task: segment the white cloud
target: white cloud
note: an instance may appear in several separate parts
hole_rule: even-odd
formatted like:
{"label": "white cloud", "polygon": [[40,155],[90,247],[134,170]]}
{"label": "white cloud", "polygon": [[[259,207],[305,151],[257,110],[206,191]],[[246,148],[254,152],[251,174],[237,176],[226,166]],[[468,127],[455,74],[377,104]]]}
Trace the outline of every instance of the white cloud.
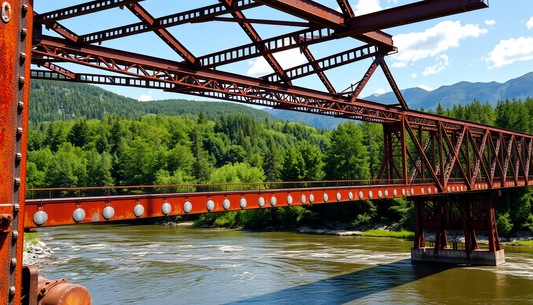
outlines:
{"label": "white cloud", "polygon": [[530,19],[526,24],[528,28],[529,29],[533,28],[533,17],[530,18]]}
{"label": "white cloud", "polygon": [[396,63],[392,64],[392,67],[398,68],[401,67],[405,67],[406,65],[405,63],[401,62],[394,62]]}
{"label": "white cloud", "polygon": [[501,40],[499,44],[489,53],[485,60],[494,64],[488,68],[501,67],[505,65],[510,64],[516,61],[524,61],[533,59],[533,37],[526,38],[521,37],[516,40],[512,38],[508,40]]}
{"label": "white cloud", "polygon": [[497,22],[494,20],[486,20],[485,23],[487,25],[493,25]]}
{"label": "white cloud", "polygon": [[436,58],[436,60],[440,60],[438,63],[433,66],[428,67],[427,66],[423,72],[423,75],[427,75],[436,74],[440,72],[446,68],[449,64],[449,60],[448,56],[443,54],[443,55],[440,56]]}
{"label": "white cloud", "polygon": [[398,60],[405,61],[416,61],[430,56],[434,56],[453,47],[458,47],[460,40],[469,37],[477,37],[482,34],[487,33],[487,30],[479,28],[478,25],[468,24],[462,27],[459,21],[454,22],[450,21],[444,21],[423,32],[415,32],[397,35],[393,38],[399,50]]}
{"label": "white cloud", "polygon": [[417,77],[417,73],[413,73],[412,76],[412,78],[416,78]]}
{"label": "white cloud", "polygon": [[421,85],[417,87],[427,91],[433,91],[434,89],[430,87],[424,85]]}
{"label": "white cloud", "polygon": [[151,96],[149,95],[142,95],[136,100],[143,102],[147,102],[152,100]]}
{"label": "white cloud", "polygon": [[356,16],[367,14],[377,11],[382,10],[381,6],[380,5],[379,0],[359,0],[358,4],[357,4],[353,6],[354,14]]}
{"label": "white cloud", "polygon": [[378,95],[382,95],[383,94],[387,92],[382,88],[379,88],[374,94]]}
{"label": "white cloud", "polygon": [[[274,56],[280,64],[282,68],[287,69],[304,63],[306,60],[305,55],[301,54],[299,48],[292,49],[280,52],[274,54]],[[248,61],[251,66],[247,72],[248,75],[254,75],[262,73],[273,73],[272,69],[266,60],[262,57],[259,57],[256,59]]]}

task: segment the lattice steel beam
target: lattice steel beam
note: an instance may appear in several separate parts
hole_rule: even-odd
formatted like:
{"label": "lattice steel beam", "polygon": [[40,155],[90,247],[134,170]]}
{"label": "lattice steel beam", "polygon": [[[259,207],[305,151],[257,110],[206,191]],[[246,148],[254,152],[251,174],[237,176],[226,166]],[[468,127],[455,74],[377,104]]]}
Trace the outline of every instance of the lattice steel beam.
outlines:
{"label": "lattice steel beam", "polygon": [[[376,47],[368,45],[356,48],[342,52],[320,59],[291,68],[286,70],[288,77],[292,80],[335,68],[343,65],[361,60],[375,56],[380,53]],[[269,74],[261,78],[273,82],[277,82],[281,80],[274,74]]]}
{"label": "lattice steel beam", "polygon": [[[168,45],[185,60],[185,61],[194,66],[197,66],[199,63],[195,56],[184,46],[166,29],[163,28],[154,30],[155,33]],[[155,22],[155,18],[145,9],[138,3],[134,3],[127,5],[127,8],[141,20],[150,26],[153,26]]]}
{"label": "lattice steel beam", "polygon": [[[310,0],[257,0],[260,2],[277,9],[319,25],[342,32],[346,30],[345,17],[342,13]],[[373,45],[378,46],[391,52],[394,48],[391,35],[378,31],[370,30],[369,33],[362,32],[352,37]]]}
{"label": "lattice steel beam", "polygon": [[61,20],[105,10],[118,7],[132,3],[138,2],[144,0],[98,0],[68,7],[45,13],[34,16],[34,24],[45,24],[55,22]]}
{"label": "lattice steel beam", "polygon": [[346,29],[338,35],[343,37],[361,34],[375,30],[379,30],[432,19],[451,15],[484,8],[488,7],[485,0],[433,0],[429,1],[421,1],[368,14],[359,16],[350,20],[346,25]]}
{"label": "lattice steel beam", "polygon": [[[287,84],[291,85],[284,70],[279,63],[275,57],[271,53],[267,53],[263,55],[264,58],[276,74]],[[254,43],[260,43],[262,40],[260,36],[251,24],[247,22],[240,22],[239,25],[251,40],[253,44]],[[242,20],[246,20],[245,14],[240,11],[236,11],[231,13],[234,18]],[[227,9],[231,9],[232,0],[219,0]]]}
{"label": "lattice steel beam", "polygon": [[262,5],[251,0],[237,0],[232,3],[231,9],[227,9],[223,4],[217,4],[204,7],[166,16],[158,18],[154,20],[154,25],[150,26],[142,22],[117,27],[84,35],[80,37],[80,41],[86,43],[92,43],[105,41],[152,31],[163,28],[175,26],[182,24],[198,22],[203,20],[241,10],[244,10],[260,6]]}
{"label": "lattice steel beam", "polygon": [[220,95],[231,95],[231,99],[252,103],[277,107],[282,104],[292,107],[304,107],[310,112],[317,112],[337,116],[355,116],[383,122],[400,122],[400,115],[404,115],[411,126],[421,126],[426,130],[438,130],[442,124],[448,133],[463,130],[464,126],[468,126],[472,132],[473,137],[482,137],[487,130],[501,134],[503,138],[508,139],[512,136],[523,136],[530,140],[532,136],[499,128],[440,116],[417,111],[400,109],[377,103],[361,100],[350,102],[349,97],[294,86],[290,87],[258,79],[215,70],[196,70],[188,68],[185,64],[171,61],[92,45],[82,46],[75,45],[64,39],[43,36],[42,41],[33,46],[33,54],[45,60],[60,60],[141,78],[172,83],[190,88],[190,94],[199,94],[205,96],[209,94],[216,98]]}

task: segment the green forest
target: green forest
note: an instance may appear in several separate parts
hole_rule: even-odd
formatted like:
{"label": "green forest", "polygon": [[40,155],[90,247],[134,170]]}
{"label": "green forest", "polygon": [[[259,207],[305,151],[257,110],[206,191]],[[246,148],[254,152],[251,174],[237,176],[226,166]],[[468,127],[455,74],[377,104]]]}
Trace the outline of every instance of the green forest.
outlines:
{"label": "green forest", "polygon": [[[135,109],[132,114],[121,113],[112,107],[124,108],[123,102],[105,104],[107,114],[98,109],[93,116],[47,117],[45,107],[57,110],[66,104],[59,95],[56,100],[41,103],[37,92],[42,85],[35,81],[32,96],[28,142],[27,188],[152,185],[331,180],[354,180],[375,178],[380,167],[383,153],[383,130],[380,124],[350,121],[342,123],[334,130],[315,129],[304,124],[278,120],[272,117],[232,112],[227,103],[216,103],[218,108],[208,106],[205,111],[192,106],[181,113],[150,111],[151,107],[157,108],[156,102],[142,103],[146,109]],[[402,198],[379,200],[228,212],[192,216],[197,222],[222,226],[264,227],[269,226],[292,228],[302,225],[312,225],[332,223],[346,223],[354,226],[378,222],[388,224],[402,221],[406,229],[412,227],[414,214],[411,202]],[[468,105],[457,105],[450,109],[437,108],[434,112],[442,115],[533,134],[533,98],[499,101],[496,107],[476,101]],[[522,230],[533,230],[533,216],[532,211],[533,191],[529,188],[516,188],[509,191],[504,190],[501,197],[495,199],[499,232],[503,236]],[[89,113],[93,107],[105,107],[97,102],[101,98],[96,94],[96,105],[82,98],[94,93],[82,94],[73,89],[68,96],[77,107],[86,107],[85,113]],[[65,108],[65,114],[74,110]],[[172,109],[168,105],[160,109]]]}

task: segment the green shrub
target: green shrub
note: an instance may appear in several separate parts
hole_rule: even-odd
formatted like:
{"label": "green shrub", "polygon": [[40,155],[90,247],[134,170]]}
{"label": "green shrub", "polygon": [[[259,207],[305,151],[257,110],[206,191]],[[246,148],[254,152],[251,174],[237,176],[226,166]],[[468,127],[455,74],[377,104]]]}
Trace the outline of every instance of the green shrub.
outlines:
{"label": "green shrub", "polygon": [[496,221],[498,233],[502,236],[508,236],[511,231],[513,227],[513,225],[510,220],[509,217],[509,213],[502,213],[504,214],[499,214]]}
{"label": "green shrub", "polygon": [[529,230],[529,231],[533,231],[533,214],[529,214],[529,215],[526,220],[522,225],[522,227],[523,227]]}
{"label": "green shrub", "polygon": [[26,252],[29,250],[28,247],[36,244],[41,240],[37,233],[24,233],[24,251]]}

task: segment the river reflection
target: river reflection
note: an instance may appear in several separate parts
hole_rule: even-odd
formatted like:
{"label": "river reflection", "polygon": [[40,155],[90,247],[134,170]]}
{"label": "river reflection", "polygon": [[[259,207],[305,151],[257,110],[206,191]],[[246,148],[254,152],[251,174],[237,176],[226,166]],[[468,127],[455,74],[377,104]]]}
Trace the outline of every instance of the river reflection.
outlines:
{"label": "river reflection", "polygon": [[71,282],[81,284],[88,288],[95,304],[291,304],[398,303],[486,303],[531,302],[533,295],[533,248],[509,247],[505,249],[507,264],[499,267],[454,267],[447,265],[411,264],[409,252],[413,242],[382,238],[347,237],[299,234],[292,232],[264,232],[172,226],[104,224],[41,229],[40,236],[55,252],[56,262],[41,269],[49,279],[65,277]]}

